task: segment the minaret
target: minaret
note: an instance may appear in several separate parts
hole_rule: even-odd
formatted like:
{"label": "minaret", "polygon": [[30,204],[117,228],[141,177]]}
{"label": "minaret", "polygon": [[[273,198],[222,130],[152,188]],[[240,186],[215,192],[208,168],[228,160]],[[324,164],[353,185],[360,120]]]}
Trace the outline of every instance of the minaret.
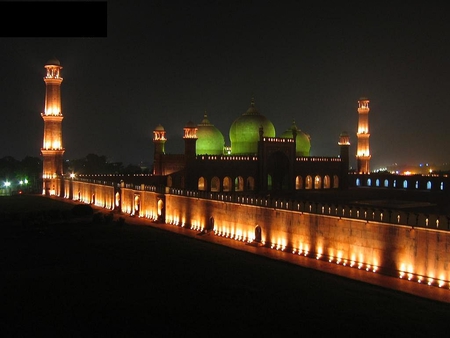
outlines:
{"label": "minaret", "polygon": [[165,144],[167,140],[166,137],[166,132],[163,126],[160,123],[153,131],[154,154],[153,171],[153,175],[163,175],[163,156],[165,153]]}
{"label": "minaret", "polygon": [[358,102],[358,112],[359,118],[358,125],[357,140],[358,140],[356,157],[357,161],[357,169],[358,173],[369,173],[370,169],[369,162],[371,157],[369,147],[369,139],[370,135],[369,130],[369,122],[368,115],[370,110],[369,107],[369,100],[366,98],[361,98]]}
{"label": "minaret", "polygon": [[41,149],[41,154],[43,157],[43,194],[48,195],[60,195],[62,192],[61,178],[63,174],[63,155],[65,151],[62,142],[62,124],[63,116],[61,110],[61,96],[60,87],[63,80],[60,74],[62,67],[57,59],[53,59],[48,61],[45,67],[47,73],[44,79],[46,85],[45,108],[44,113],[41,113],[44,123],[44,132],[43,145]]}
{"label": "minaret", "polygon": [[349,156],[350,138],[348,133],[344,131],[340,134],[338,144],[340,148],[341,168],[341,181],[339,187],[342,189],[347,189],[348,187],[348,183],[349,161]]}
{"label": "minaret", "polygon": [[155,129],[153,132],[153,139],[154,147],[155,154],[165,154],[165,144],[167,139],[166,138],[166,132],[164,128],[160,123]]}
{"label": "minaret", "polygon": [[184,130],[184,134],[183,138],[185,143],[185,153],[186,159],[191,159],[195,158],[196,154],[196,142],[198,138],[196,133],[198,128],[196,124],[195,124],[191,121],[190,121],[185,125]]}

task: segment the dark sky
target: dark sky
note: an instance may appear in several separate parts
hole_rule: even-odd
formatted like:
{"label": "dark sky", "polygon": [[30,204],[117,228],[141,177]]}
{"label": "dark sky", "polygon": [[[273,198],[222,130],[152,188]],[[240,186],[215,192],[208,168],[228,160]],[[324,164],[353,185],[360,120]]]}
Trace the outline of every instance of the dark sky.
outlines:
{"label": "dark sky", "polygon": [[[153,161],[152,130],[161,123],[167,131],[166,153],[183,152],[183,127],[189,121],[200,123],[206,110],[211,123],[220,129],[229,145],[228,131],[233,121],[247,110],[253,96],[259,112],[273,122],[278,137],[295,121],[300,129],[311,135],[311,156],[336,156],[340,152],[337,143],[342,130],[350,133],[352,166],[355,165],[358,98],[369,97],[371,169],[392,164],[443,163],[449,161],[450,127],[450,22],[440,7],[382,7],[376,2],[361,2],[359,7],[328,7],[326,3],[284,0],[280,1],[174,1],[108,2],[107,37],[0,38],[2,74],[0,102],[3,113],[0,157],[11,156],[19,160],[27,156],[39,156],[43,137],[43,113],[45,94],[45,63],[55,56],[62,63],[62,85],[63,141],[66,159],[82,158],[90,153],[106,156],[109,160],[132,164]],[[58,22],[71,13],[58,12],[53,29],[58,30]]]}

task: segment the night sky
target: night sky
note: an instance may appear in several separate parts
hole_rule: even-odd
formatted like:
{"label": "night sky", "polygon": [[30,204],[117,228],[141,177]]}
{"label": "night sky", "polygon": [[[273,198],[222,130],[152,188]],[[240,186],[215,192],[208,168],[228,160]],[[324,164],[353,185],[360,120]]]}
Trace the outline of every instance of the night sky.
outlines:
{"label": "night sky", "polygon": [[[153,158],[152,130],[161,123],[167,131],[166,153],[180,153],[184,151],[183,128],[189,121],[200,123],[206,110],[210,121],[224,134],[226,144],[230,145],[228,133],[231,123],[249,108],[252,96],[260,113],[273,122],[278,137],[295,121],[298,127],[311,136],[311,156],[337,156],[339,134],[346,130],[350,135],[351,166],[355,167],[358,98],[366,97],[370,100],[369,126],[372,169],[393,164],[445,163],[449,161],[450,127],[450,21],[440,7],[381,7],[375,2],[360,2],[359,7],[327,7],[326,2],[314,2],[314,9],[307,1],[138,1],[133,4],[108,2],[107,37],[0,37],[2,74],[0,101],[2,123],[0,157],[11,156],[19,160],[27,156],[40,156],[44,126],[42,118],[45,97],[44,66],[49,59],[57,58],[62,66],[62,86],[63,142],[66,159],[78,159],[92,153],[126,164],[151,163]],[[59,36],[57,23],[70,13],[58,12],[53,19],[55,36]]]}

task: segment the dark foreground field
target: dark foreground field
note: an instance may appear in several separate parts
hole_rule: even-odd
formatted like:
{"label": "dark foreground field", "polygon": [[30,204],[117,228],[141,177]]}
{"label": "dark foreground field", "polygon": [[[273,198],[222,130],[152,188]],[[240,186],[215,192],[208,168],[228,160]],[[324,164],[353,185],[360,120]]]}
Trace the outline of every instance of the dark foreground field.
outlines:
{"label": "dark foreground field", "polygon": [[[243,336],[278,337],[342,335],[353,337],[368,336],[410,337],[448,335],[450,328],[450,304],[433,301],[259,256],[147,226],[130,224],[128,218],[125,224],[92,222],[89,217],[56,222],[5,222],[1,224],[0,254],[1,290],[0,335],[4,337],[182,337],[220,337]],[[54,208],[43,203],[38,195],[28,206],[29,200],[13,200],[24,204],[19,210],[27,208]],[[0,197],[0,211],[14,209],[10,197]],[[64,203],[61,208],[74,206]]]}

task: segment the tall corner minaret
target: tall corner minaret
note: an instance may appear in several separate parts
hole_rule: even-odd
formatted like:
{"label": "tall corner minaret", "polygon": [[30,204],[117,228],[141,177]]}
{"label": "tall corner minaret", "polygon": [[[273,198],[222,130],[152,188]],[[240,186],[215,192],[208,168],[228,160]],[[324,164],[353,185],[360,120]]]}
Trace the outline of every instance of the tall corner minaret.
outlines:
{"label": "tall corner minaret", "polygon": [[62,123],[63,117],[61,109],[61,93],[60,89],[63,78],[59,75],[62,68],[58,59],[50,59],[45,66],[46,74],[44,81],[46,85],[45,106],[44,113],[41,113],[44,123],[44,129],[43,144],[41,150],[41,154],[43,157],[43,194],[48,195],[61,195],[62,191],[63,159],[63,155],[65,151],[62,140]]}
{"label": "tall corner minaret", "polygon": [[365,98],[361,98],[358,102],[358,116],[359,114],[357,137],[357,152],[356,156],[357,162],[357,173],[370,173],[370,168],[369,163],[371,157],[369,147],[369,139],[370,135],[369,130],[369,120],[368,115],[370,110],[369,107],[369,99]]}

